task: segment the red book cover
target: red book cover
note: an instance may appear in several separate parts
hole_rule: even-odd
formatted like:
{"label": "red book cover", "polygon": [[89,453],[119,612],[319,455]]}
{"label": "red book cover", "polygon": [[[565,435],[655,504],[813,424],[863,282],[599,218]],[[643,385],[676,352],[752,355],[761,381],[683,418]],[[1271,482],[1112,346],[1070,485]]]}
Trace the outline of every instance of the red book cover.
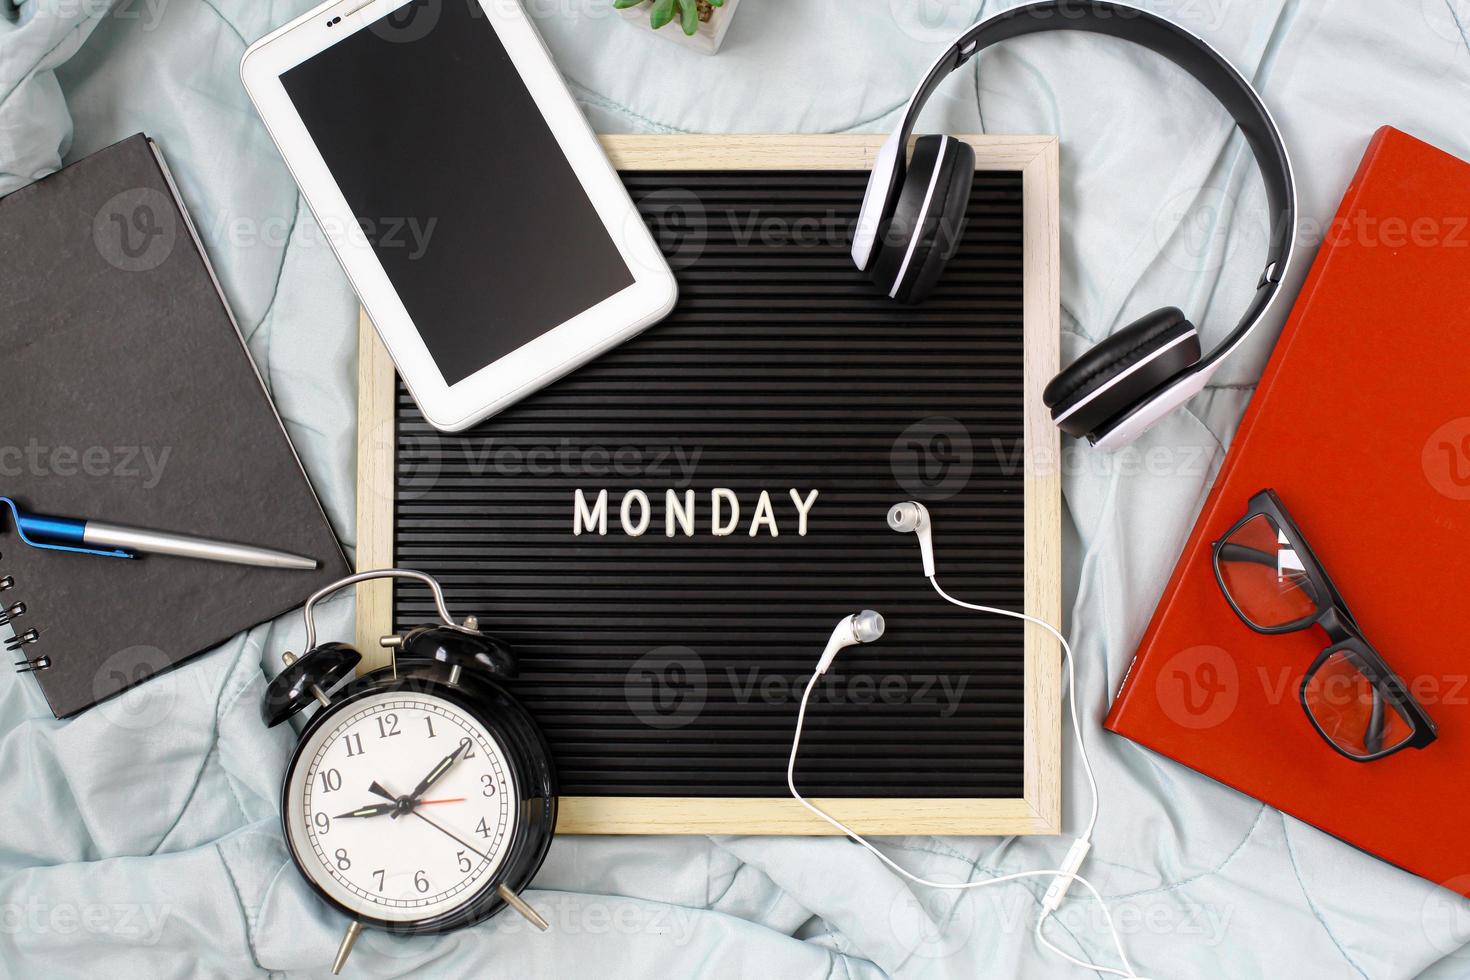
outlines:
{"label": "red book cover", "polygon": [[[1470,844],[1463,834],[1470,798],[1470,499],[1470,165],[1387,126],[1376,133],[1331,226],[1205,504],[1104,725],[1121,734],[1416,874],[1470,895]],[[1254,633],[1231,611],[1213,575],[1212,544],[1243,516],[1254,493],[1274,488],[1372,643],[1438,725],[1438,741],[1363,764],[1340,756],[1317,734],[1297,698],[1303,675],[1329,640],[1320,628],[1275,637]]]}

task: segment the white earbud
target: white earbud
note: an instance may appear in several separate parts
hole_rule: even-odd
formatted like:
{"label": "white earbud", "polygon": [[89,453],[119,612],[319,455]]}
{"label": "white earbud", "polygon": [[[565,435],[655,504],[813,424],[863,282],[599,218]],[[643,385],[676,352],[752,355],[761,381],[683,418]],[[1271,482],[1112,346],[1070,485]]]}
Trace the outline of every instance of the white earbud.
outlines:
{"label": "white earbud", "polygon": [[929,514],[924,505],[915,501],[906,501],[894,505],[888,512],[888,523],[893,530],[905,533],[917,533],[925,577],[932,578],[936,573]]}
{"label": "white earbud", "polygon": [[850,646],[872,642],[880,638],[884,633],[885,623],[882,615],[873,610],[864,610],[860,612],[846,617],[837,624],[830,638],[816,669],[818,675],[825,673],[839,651]]}

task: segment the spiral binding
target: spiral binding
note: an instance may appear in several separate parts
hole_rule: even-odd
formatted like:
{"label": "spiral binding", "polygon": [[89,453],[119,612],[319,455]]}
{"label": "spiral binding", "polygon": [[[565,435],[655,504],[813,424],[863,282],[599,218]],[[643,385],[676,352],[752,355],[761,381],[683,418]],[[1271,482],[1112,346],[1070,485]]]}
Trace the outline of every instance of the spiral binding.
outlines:
{"label": "spiral binding", "polygon": [[[22,630],[14,629],[14,635],[5,640],[6,651],[13,653],[22,651],[39,640],[39,630],[32,628]],[[17,620],[26,614],[27,608],[24,602],[17,601],[0,608],[0,626],[15,626]],[[22,659],[15,662],[16,672],[32,672],[48,669],[51,665],[50,657],[44,656],[26,657],[22,652]],[[15,588],[15,578],[10,575],[0,576],[0,593],[7,592]]]}

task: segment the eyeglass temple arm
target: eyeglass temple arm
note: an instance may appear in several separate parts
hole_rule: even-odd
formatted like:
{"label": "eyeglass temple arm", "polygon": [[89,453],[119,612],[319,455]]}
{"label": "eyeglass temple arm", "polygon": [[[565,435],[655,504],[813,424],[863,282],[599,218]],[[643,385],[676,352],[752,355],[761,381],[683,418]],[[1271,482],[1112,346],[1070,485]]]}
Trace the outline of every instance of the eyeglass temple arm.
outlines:
{"label": "eyeglass temple arm", "polygon": [[1370,688],[1372,697],[1372,705],[1364,738],[1365,747],[1372,753],[1376,753],[1382,750],[1385,717],[1384,700],[1377,687]]}
{"label": "eyeglass temple arm", "polygon": [[1221,560],[1239,562],[1250,562],[1272,567],[1276,566],[1276,554],[1247,546],[1229,542],[1218,544],[1218,553]]}

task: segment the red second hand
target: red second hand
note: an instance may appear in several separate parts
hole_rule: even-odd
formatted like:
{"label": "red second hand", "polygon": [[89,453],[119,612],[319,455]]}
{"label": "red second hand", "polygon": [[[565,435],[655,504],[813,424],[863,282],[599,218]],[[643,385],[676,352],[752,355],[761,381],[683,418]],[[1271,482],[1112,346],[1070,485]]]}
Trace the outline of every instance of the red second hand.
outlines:
{"label": "red second hand", "polygon": [[418,805],[425,805],[460,802],[463,802],[465,798],[444,798],[446,799],[424,800],[419,801]]}

